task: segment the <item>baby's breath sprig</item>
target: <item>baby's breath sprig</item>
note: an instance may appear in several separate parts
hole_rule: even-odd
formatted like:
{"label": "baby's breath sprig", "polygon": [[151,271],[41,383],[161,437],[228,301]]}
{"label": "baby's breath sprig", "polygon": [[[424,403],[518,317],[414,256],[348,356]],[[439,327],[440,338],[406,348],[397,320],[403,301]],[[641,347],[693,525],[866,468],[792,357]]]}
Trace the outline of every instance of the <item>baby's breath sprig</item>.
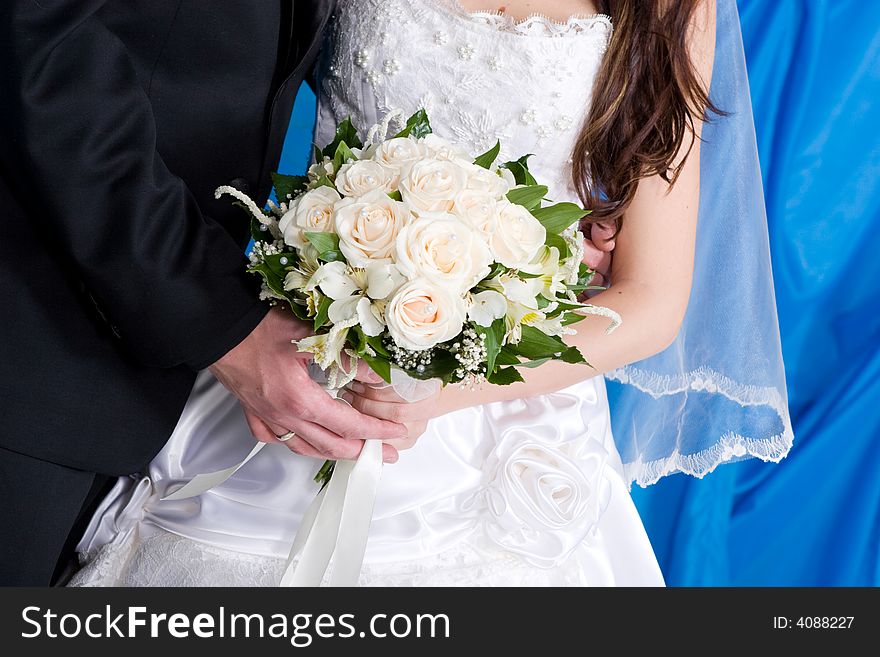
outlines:
{"label": "baby's breath sprig", "polygon": [[433,348],[422,350],[412,350],[401,347],[388,336],[383,343],[390,353],[392,362],[402,369],[419,373],[425,372],[426,368],[431,362],[433,358]]}
{"label": "baby's breath sprig", "polygon": [[487,349],[485,344],[486,338],[485,334],[479,333],[471,327],[466,327],[458,339],[449,346],[449,351],[459,363],[453,374],[454,380],[460,381],[463,386],[474,388],[481,384],[485,380],[486,372]]}

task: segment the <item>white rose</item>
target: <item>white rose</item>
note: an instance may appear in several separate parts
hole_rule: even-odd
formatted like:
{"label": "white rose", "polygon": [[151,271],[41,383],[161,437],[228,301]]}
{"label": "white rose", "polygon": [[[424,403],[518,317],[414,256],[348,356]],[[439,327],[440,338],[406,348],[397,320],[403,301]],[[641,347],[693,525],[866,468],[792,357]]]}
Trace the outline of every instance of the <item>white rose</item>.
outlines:
{"label": "white rose", "polygon": [[467,167],[467,189],[483,192],[499,199],[505,197],[512,187],[508,178],[498,173],[507,169],[489,170],[474,164]]}
{"label": "white rose", "polygon": [[397,291],[388,304],[385,318],[390,335],[399,346],[411,350],[424,350],[455,337],[462,331],[465,314],[465,306],[462,297],[424,279],[417,279],[405,285]]}
{"label": "white rose", "polygon": [[401,230],[396,241],[394,258],[401,272],[411,279],[422,277],[449,290],[462,294],[470,289],[489,274],[492,257],[487,245],[476,231],[456,217],[448,214],[436,214],[416,219]]}
{"label": "white rose", "polygon": [[343,164],[338,171],[335,182],[337,189],[345,196],[359,197],[375,190],[380,190],[386,193],[394,191],[393,173],[377,162],[370,160],[358,160],[350,163]]}
{"label": "white rose", "polygon": [[448,160],[432,157],[419,160],[409,165],[402,175],[399,184],[401,194],[403,199],[410,207],[414,213],[437,212],[447,212],[452,209],[455,196],[464,189],[467,181],[466,173],[460,165]]}
{"label": "white rose", "polygon": [[279,228],[282,232],[285,243],[301,250],[308,243],[303,232],[332,232],[334,227],[332,219],[333,205],[342,198],[332,187],[322,186],[307,192],[291,202],[289,210],[283,215],[279,222]]}
{"label": "white rose", "polygon": [[453,213],[477,230],[488,240],[490,236],[499,211],[498,201],[492,196],[482,191],[466,189],[455,196],[453,206]]}
{"label": "white rose", "polygon": [[525,207],[502,200],[499,204],[499,211],[492,227],[490,238],[490,246],[495,260],[512,269],[523,269],[533,262],[545,243],[547,230]]}
{"label": "white rose", "polygon": [[422,159],[427,154],[427,150],[423,144],[413,139],[407,138],[392,138],[371,149],[370,155],[373,160],[389,170],[392,174],[393,183],[396,185],[404,169],[417,160]]}
{"label": "white rose", "polygon": [[440,159],[453,161],[463,165],[468,165],[472,164],[474,158],[462,147],[452,143],[432,133],[425,136],[420,142],[427,151],[427,155]]}
{"label": "white rose", "polygon": [[375,190],[359,198],[348,197],[336,203],[333,215],[335,228],[340,240],[340,249],[350,264],[355,267],[364,267],[371,261],[391,261],[396,238],[403,227],[412,218],[406,204],[394,200],[381,190]]}
{"label": "white rose", "polygon": [[610,500],[611,486],[605,472],[608,453],[596,440],[585,439],[554,445],[552,437],[542,436],[526,430],[514,430],[501,441],[487,460],[486,467],[490,482],[486,490],[486,502],[492,521],[486,527],[489,538],[505,549],[518,554],[534,565],[541,567],[557,566],[579,547],[597,525]]}

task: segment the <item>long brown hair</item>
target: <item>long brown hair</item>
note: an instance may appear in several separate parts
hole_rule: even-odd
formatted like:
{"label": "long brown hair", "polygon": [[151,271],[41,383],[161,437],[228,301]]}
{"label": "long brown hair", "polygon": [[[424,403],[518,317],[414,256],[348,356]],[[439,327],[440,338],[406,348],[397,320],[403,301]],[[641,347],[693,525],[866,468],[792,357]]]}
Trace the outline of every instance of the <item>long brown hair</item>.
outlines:
{"label": "long brown hair", "polygon": [[[711,101],[692,64],[687,43],[691,19],[700,0],[598,0],[599,10],[612,18],[613,34],[595,83],[590,113],[574,149],[572,171],[575,187],[582,202],[592,213],[584,221],[616,223],[619,231],[626,210],[634,198],[639,179],[658,174],[672,186],[676,181],[683,163],[693,146],[695,137],[695,117],[702,119],[708,111],[723,114]],[[684,158],[676,163],[676,157],[686,138],[691,139]]]}

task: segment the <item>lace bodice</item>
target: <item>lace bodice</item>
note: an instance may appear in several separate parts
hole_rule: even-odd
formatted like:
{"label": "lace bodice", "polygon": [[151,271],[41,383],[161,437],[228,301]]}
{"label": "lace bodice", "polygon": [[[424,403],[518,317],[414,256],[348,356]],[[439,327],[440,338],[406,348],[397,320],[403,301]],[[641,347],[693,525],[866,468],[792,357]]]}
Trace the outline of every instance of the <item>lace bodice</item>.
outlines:
{"label": "lace bodice", "polygon": [[573,197],[568,173],[571,151],[590,104],[593,82],[612,31],[607,16],[574,17],[562,23],[537,15],[521,21],[490,12],[469,13],[455,0],[340,0],[318,72],[320,87],[316,143],[328,143],[338,122],[350,116],[362,131],[393,109],[401,109],[407,116],[421,108],[427,109],[435,132],[479,155],[501,139],[504,160],[533,153],[530,165],[537,178],[549,185],[555,201]]}

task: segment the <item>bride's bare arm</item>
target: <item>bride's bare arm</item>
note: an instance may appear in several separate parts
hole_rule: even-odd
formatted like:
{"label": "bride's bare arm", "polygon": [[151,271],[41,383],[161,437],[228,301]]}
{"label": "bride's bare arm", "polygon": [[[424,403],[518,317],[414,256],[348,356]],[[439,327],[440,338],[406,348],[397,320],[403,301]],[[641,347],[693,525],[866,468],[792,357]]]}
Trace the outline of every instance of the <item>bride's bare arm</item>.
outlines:
{"label": "bride's bare arm", "polygon": [[[567,337],[567,342],[579,348],[593,367],[552,362],[533,369],[520,368],[525,381],[507,386],[486,385],[476,391],[454,386],[447,387],[436,398],[413,404],[403,404],[391,393],[358,387],[350,401],[362,412],[397,421],[407,421],[432,417],[474,405],[546,394],[650,356],[663,350],[675,339],[685,314],[692,283],[700,181],[700,143],[696,140],[677,182],[672,188],[658,176],[643,179],[626,214],[624,227],[617,238],[612,270],[613,287],[593,297],[591,303],[611,308],[621,315],[624,323],[610,335],[605,335],[608,319],[591,316],[574,325],[578,334]],[[690,48],[698,71],[707,87],[711,77],[715,35],[714,2],[704,2],[694,16]],[[686,136],[680,157],[691,143]]]}

